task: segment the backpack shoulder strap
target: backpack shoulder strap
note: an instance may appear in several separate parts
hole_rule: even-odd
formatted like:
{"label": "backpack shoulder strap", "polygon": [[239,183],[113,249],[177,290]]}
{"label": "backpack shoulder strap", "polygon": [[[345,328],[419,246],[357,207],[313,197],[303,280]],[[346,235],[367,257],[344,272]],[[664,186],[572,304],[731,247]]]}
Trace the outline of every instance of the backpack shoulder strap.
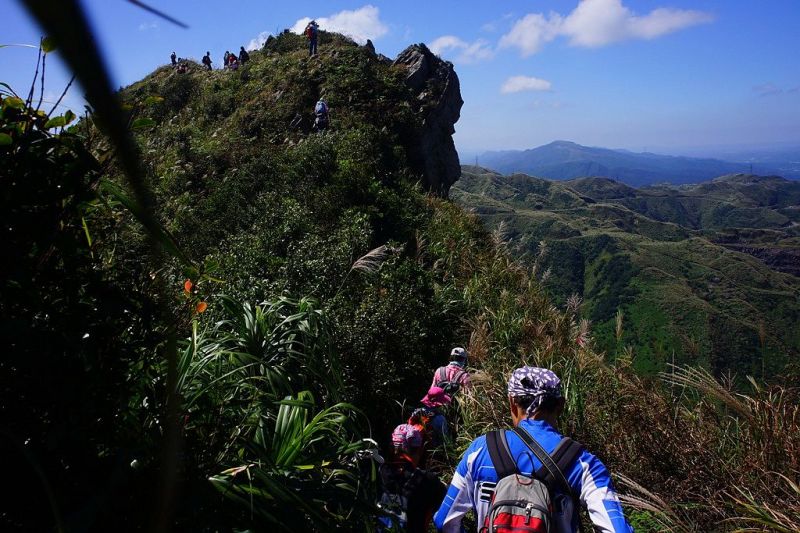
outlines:
{"label": "backpack shoulder strap", "polygon": [[461,380],[463,376],[467,374],[466,370],[460,369],[454,376],[452,380],[455,383],[461,384]]}
{"label": "backpack shoulder strap", "polygon": [[554,451],[552,456],[558,467],[562,472],[566,472],[585,448],[582,444],[568,437],[564,437]]}
{"label": "backpack shoulder strap", "polygon": [[487,446],[490,457],[497,474],[498,480],[518,472],[517,466],[510,452],[506,438],[505,430],[497,430],[487,433],[486,438]]}
{"label": "backpack shoulder strap", "polygon": [[548,481],[548,478],[552,479],[557,487],[566,494],[574,498],[575,495],[564,474],[557,463],[527,431],[518,426],[514,428],[514,432],[542,463],[542,468],[547,472],[546,476],[539,477],[541,469],[536,474],[538,478]]}

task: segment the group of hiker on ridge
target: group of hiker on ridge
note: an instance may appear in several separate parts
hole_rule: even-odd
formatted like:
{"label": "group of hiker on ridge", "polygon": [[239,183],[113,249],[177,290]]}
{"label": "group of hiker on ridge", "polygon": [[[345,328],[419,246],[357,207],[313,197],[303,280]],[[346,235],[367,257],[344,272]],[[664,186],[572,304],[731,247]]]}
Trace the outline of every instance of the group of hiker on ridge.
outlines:
{"label": "group of hiker on ridge", "polygon": [[507,381],[507,398],[513,428],[492,431],[475,439],[464,452],[448,488],[426,465],[427,453],[450,439],[445,411],[459,392],[473,390],[472,378],[466,369],[468,354],[463,348],[453,348],[448,366],[437,368],[428,393],[406,423],[398,425],[392,433],[392,446],[389,457],[379,468],[382,488],[379,504],[382,512],[377,531],[427,532],[432,519],[437,531],[461,533],[463,517],[471,510],[475,515],[478,532],[571,533],[582,530],[580,508],[585,507],[595,531],[606,533],[632,533],[633,529],[627,521],[605,465],[579,443],[561,435],[557,429],[557,421],[565,406],[560,379],[549,369],[527,366],[516,368]]}
{"label": "group of hiker on ridge", "polygon": [[[223,62],[223,69],[236,70],[250,59],[249,54],[242,45],[238,56],[230,51],[225,51]],[[174,50],[170,56],[171,64],[178,73],[185,73],[188,69],[188,64],[186,59],[177,57],[176,53]],[[210,51],[207,51],[200,62],[209,70],[213,70],[212,66],[213,62],[210,56]]]}
{"label": "group of hiker on ridge", "polygon": [[[250,59],[249,54],[242,45],[238,56],[234,53],[226,51],[223,58],[223,69],[236,70]],[[319,30],[319,26],[315,20],[311,20],[304,29],[303,34],[309,42],[309,56],[313,56],[317,54],[317,46]],[[174,50],[170,56],[171,64],[178,73],[185,73],[188,69],[188,65],[185,59],[177,57],[176,53]],[[212,70],[212,61],[210,55],[210,51],[207,51],[200,62],[209,70]]]}

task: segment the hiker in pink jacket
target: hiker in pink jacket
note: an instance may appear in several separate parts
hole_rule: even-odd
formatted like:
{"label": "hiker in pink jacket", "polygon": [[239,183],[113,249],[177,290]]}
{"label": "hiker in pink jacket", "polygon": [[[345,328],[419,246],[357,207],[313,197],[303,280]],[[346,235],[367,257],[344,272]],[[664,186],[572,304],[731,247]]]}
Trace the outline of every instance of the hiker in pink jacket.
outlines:
{"label": "hiker in pink jacket", "polygon": [[435,371],[431,387],[441,387],[448,395],[452,395],[462,389],[467,389],[471,386],[470,375],[466,369],[468,354],[464,348],[460,347],[452,348],[450,356],[450,361],[448,365],[440,367]]}

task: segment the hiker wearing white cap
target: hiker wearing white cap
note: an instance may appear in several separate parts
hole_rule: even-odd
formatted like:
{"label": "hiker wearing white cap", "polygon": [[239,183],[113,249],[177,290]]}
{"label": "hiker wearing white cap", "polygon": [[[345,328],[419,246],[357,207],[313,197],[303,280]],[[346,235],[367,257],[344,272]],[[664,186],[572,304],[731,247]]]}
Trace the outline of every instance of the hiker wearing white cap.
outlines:
{"label": "hiker wearing white cap", "polygon": [[449,395],[453,395],[462,389],[468,389],[471,385],[470,376],[466,369],[468,354],[466,350],[462,347],[454,347],[450,354],[450,362],[445,366],[440,367],[435,371],[431,387],[440,387]]}

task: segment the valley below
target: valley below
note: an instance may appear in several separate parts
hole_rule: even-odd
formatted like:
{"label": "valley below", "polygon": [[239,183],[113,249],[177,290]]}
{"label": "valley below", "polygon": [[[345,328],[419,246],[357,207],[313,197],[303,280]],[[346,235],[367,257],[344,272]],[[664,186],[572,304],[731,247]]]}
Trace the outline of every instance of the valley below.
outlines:
{"label": "valley below", "polygon": [[583,300],[583,315],[591,321],[595,343],[611,358],[629,356],[639,372],[650,373],[666,370],[670,364],[700,364],[719,374],[728,372],[766,377],[782,371],[798,354],[800,339],[797,326],[800,318],[800,183],[780,178],[735,174],[694,185],[658,185],[637,189],[607,178],[580,178],[564,181],[552,181],[520,174],[505,176],[482,167],[464,166],[462,176],[450,193],[458,204],[477,213],[490,229],[499,230],[516,256],[541,261],[544,286],[556,302],[563,304],[574,294]]}

